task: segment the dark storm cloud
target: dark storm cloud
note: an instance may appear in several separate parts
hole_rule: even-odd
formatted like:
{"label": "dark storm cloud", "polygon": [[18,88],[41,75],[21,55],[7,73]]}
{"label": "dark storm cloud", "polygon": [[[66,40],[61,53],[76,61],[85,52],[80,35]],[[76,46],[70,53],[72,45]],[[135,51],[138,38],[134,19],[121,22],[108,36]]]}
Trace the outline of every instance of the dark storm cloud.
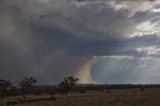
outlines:
{"label": "dark storm cloud", "polygon": [[[148,56],[144,53],[141,53],[135,50],[139,47],[158,46],[160,46],[160,38],[157,34],[140,36],[135,37],[131,38],[123,39],[112,38],[98,39],[98,40],[90,38],[90,39],[75,37],[75,35],[71,33],[64,31],[66,32],[57,29],[41,27],[36,27],[36,30],[33,30],[36,32],[36,36],[37,36],[42,40],[39,42],[44,42],[41,44],[38,46],[43,45],[44,47],[45,48],[41,48],[43,51],[46,47],[46,52],[52,52],[58,49],[60,49],[64,50],[67,55],[72,56],[100,56],[119,55],[119,56],[123,55],[136,56],[134,57]],[[37,52],[39,48],[38,47]],[[41,58],[41,57],[42,56],[38,57]]]}
{"label": "dark storm cloud", "polygon": [[[121,56],[126,55],[130,56],[139,57],[148,56],[144,53],[141,53],[135,50],[140,47],[142,48],[144,47],[155,46],[159,47],[160,45],[160,37],[156,34],[152,34],[154,35],[149,35],[139,36],[131,38],[123,39],[110,38],[98,40],[87,39],[74,39],[74,42],[71,43],[69,47],[65,48],[67,52],[69,55],[73,55],[96,56],[107,56],[117,55]],[[155,56],[157,55],[156,53]]]}
{"label": "dark storm cloud", "polygon": [[[0,77],[6,79],[17,80],[17,78],[25,76],[34,75],[38,77],[41,83],[50,83],[50,84],[59,82],[63,77],[68,75],[75,74],[88,62],[95,56],[127,55],[138,56],[145,56],[145,53],[136,52],[136,48],[140,46],[146,46],[159,45],[158,37],[156,35],[150,36],[134,37],[130,38],[129,35],[133,35],[136,30],[136,26],[146,21],[151,18],[153,12],[147,11],[142,11],[131,9],[123,8],[119,8],[119,4],[110,4],[110,1],[103,3],[87,2],[80,4],[76,4],[70,1],[60,0],[62,1],[57,0],[53,1],[49,0],[17,0],[13,1],[7,0],[2,0],[0,4],[0,52]],[[9,73],[13,73],[12,77]],[[130,3],[125,5],[131,5]]]}

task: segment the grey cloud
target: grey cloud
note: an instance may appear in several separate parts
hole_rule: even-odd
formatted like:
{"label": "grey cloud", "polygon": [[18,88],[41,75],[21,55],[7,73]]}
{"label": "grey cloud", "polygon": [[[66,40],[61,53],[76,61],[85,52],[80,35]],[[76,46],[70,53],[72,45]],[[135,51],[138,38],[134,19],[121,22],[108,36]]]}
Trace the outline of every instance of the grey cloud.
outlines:
{"label": "grey cloud", "polygon": [[[65,76],[77,73],[87,62],[95,56],[109,55],[124,55],[143,56],[146,54],[135,52],[135,48],[142,46],[159,45],[158,37],[152,36],[128,38],[129,34],[131,34],[135,31],[135,27],[141,23],[146,21],[151,18],[152,14],[151,12],[147,11],[140,12],[136,11],[133,16],[129,17],[130,9],[123,8],[119,9],[112,7],[110,3],[98,3],[90,2],[78,7],[74,3],[63,0],[59,1],[59,0],[52,1],[50,0],[46,1],[32,0],[18,0],[12,1],[6,0],[2,0],[0,4],[0,13],[1,11],[0,23],[2,23],[0,26],[0,51],[2,51],[0,54],[1,59],[0,62],[1,77],[6,78],[12,80],[17,80],[16,78],[22,77],[26,75],[35,75],[40,79],[40,83],[50,83],[48,84],[56,83],[61,80]],[[9,73],[13,73],[14,75],[10,77]],[[153,43],[152,38],[154,41]]]}

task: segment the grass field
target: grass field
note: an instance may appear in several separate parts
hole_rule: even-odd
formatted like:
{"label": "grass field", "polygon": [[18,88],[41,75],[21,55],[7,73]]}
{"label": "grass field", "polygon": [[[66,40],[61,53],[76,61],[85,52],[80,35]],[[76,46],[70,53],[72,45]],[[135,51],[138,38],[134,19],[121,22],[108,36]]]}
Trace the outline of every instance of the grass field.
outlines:
{"label": "grass field", "polygon": [[[38,102],[26,103],[15,105],[18,106],[160,106],[160,88],[147,88],[143,91],[142,91],[139,89],[114,89],[109,91],[111,92],[105,91],[89,91],[83,94],[77,93],[70,93],[67,95],[54,95],[58,98],[57,99],[56,101],[49,101],[47,100]],[[8,100],[12,100],[17,98],[19,97],[9,97],[11,98],[6,98],[2,100],[1,99],[0,106],[5,106],[5,104]],[[36,96],[31,95],[26,98],[33,98]],[[43,97],[49,96],[44,94],[40,96]]]}

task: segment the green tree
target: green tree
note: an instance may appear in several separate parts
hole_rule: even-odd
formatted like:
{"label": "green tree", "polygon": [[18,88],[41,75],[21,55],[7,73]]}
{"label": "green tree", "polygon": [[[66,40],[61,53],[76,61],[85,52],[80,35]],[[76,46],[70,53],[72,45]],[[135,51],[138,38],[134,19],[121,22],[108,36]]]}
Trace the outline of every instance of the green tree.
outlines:
{"label": "green tree", "polygon": [[37,82],[37,79],[34,77],[27,77],[20,79],[19,84],[20,88],[21,86],[23,98],[25,98],[25,92],[30,91],[32,90],[34,86]]}
{"label": "green tree", "polygon": [[64,80],[61,82],[59,84],[60,89],[66,94],[78,83],[79,79],[74,77],[75,76],[70,76],[68,77],[64,77]]}

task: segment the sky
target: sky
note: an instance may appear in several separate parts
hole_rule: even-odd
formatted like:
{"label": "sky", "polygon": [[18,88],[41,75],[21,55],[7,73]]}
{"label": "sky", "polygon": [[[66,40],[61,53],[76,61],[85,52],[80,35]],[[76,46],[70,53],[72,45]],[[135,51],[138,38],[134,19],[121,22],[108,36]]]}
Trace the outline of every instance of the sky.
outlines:
{"label": "sky", "polygon": [[0,78],[10,80],[14,82],[19,79],[28,76],[35,76],[38,80],[38,84],[57,84],[67,76],[73,75],[79,78],[81,83],[109,83],[113,84],[128,83],[143,83],[147,84],[156,83],[160,83],[160,8],[160,0],[154,0],[149,1],[145,0],[123,0],[50,0],[1,0],[0,3]]}

